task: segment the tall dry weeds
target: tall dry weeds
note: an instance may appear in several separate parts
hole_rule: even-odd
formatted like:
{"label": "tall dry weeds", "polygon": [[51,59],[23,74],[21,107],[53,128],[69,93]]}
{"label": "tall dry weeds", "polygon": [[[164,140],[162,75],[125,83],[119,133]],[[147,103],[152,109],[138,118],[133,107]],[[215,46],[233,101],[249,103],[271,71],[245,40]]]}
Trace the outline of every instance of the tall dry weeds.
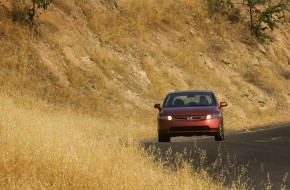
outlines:
{"label": "tall dry weeds", "polygon": [[170,169],[163,166],[161,162],[155,165],[148,154],[143,152],[137,139],[140,138],[140,133],[134,129],[136,125],[135,123],[127,124],[117,123],[107,120],[102,120],[82,115],[77,115],[68,110],[66,111],[57,112],[50,110],[46,103],[35,102],[33,110],[24,108],[21,102],[16,103],[6,95],[1,94],[0,135],[0,166],[1,170],[0,175],[0,189],[7,189],[124,189],[187,189],[194,186],[200,189],[212,189],[217,186],[211,183],[211,179],[206,175],[200,176],[192,171],[190,165],[185,165],[176,171]]}
{"label": "tall dry weeds", "polygon": [[[10,8],[0,6],[0,87],[1,91],[0,130],[0,188],[7,189],[126,189],[189,189],[193,187],[200,189],[211,189],[222,188],[221,184],[216,184],[208,175],[208,171],[201,169],[199,173],[193,172],[188,164],[181,159],[176,159],[182,165],[177,171],[167,168],[164,160],[153,165],[153,158],[142,152],[137,139],[156,137],[155,119],[157,112],[151,108],[154,102],[161,101],[168,91],[186,89],[212,89],[218,92],[219,99],[229,101],[229,106],[225,111],[225,130],[258,125],[287,119],[289,107],[279,108],[276,103],[265,109],[259,107],[259,99],[254,99],[258,93],[268,97],[266,87],[276,93],[273,102],[287,102],[289,98],[283,89],[287,89],[288,83],[283,79],[272,80],[269,76],[274,77],[277,72],[274,68],[272,74],[262,74],[272,71],[264,68],[276,66],[265,61],[261,66],[261,76],[255,76],[258,80],[247,82],[248,76],[242,75],[253,68],[247,65],[250,60],[243,58],[249,53],[251,58],[261,54],[253,48],[254,44],[250,35],[241,24],[233,26],[220,22],[216,24],[208,18],[206,1],[179,0],[175,1],[117,1],[77,1],[69,1],[59,0],[38,18],[41,26],[38,36],[33,35],[25,25],[12,21]],[[288,66],[284,64],[286,58],[277,59],[286,53],[276,45],[269,48],[268,60],[281,65],[278,74]],[[199,59],[201,55],[211,56],[215,69],[210,69]],[[226,65],[220,61],[224,57],[235,57],[236,64]],[[239,48],[239,55],[230,53]],[[238,188],[241,184],[239,180],[233,188]]]}

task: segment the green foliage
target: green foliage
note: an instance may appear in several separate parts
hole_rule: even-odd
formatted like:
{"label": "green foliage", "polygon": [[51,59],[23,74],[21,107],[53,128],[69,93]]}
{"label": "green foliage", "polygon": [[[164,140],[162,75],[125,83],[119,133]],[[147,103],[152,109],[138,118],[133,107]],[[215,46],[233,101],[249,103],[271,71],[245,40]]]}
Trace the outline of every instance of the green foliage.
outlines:
{"label": "green foliage", "polygon": [[250,20],[250,26],[253,33],[259,38],[263,40],[264,39],[268,37],[269,37],[266,33],[267,28],[268,29],[273,30],[276,23],[280,20],[284,18],[284,16],[283,12],[285,11],[289,11],[289,4],[290,0],[280,0],[276,1],[268,0],[246,0],[249,12]]}
{"label": "green foliage", "polygon": [[44,10],[47,9],[48,5],[54,0],[32,0],[32,3],[37,5],[39,9],[40,8],[43,8]]}
{"label": "green foliage", "polygon": [[217,13],[223,14],[228,16],[228,20],[232,23],[239,22],[240,18],[240,10],[234,7],[234,5],[245,5],[248,9],[248,13],[249,13],[246,17],[250,18],[250,28],[255,36],[262,40],[267,38],[271,38],[267,35],[267,30],[273,30],[277,22],[283,19],[285,11],[290,11],[290,0],[244,0],[234,1],[234,3],[230,0],[208,0],[209,12],[210,16]]}

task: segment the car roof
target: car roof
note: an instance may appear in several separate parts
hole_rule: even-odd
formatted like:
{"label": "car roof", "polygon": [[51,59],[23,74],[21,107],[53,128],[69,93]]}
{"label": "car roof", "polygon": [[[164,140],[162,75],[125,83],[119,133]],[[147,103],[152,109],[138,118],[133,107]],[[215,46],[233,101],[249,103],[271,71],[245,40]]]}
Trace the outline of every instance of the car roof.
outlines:
{"label": "car roof", "polygon": [[198,92],[197,93],[201,92],[205,92],[212,93],[214,92],[210,90],[186,90],[184,91],[174,91],[167,93],[170,94],[183,93],[187,93],[196,92],[194,93]]}

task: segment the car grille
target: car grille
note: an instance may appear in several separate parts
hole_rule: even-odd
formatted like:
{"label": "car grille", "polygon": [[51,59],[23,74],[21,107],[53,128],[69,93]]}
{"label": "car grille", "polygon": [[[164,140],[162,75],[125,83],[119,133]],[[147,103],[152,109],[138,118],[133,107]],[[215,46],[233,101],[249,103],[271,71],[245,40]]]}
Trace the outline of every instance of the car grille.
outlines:
{"label": "car grille", "polygon": [[206,118],[206,116],[176,116],[172,119],[176,120],[185,121],[190,121],[205,120]]}
{"label": "car grille", "polygon": [[207,126],[181,126],[179,127],[172,127],[171,126],[170,131],[206,131],[211,129]]}

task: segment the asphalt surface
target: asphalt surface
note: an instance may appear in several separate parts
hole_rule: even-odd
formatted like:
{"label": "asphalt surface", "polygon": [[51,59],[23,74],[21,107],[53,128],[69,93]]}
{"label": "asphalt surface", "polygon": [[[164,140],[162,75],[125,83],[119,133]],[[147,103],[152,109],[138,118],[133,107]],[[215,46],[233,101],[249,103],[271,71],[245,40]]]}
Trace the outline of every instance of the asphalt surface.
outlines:
{"label": "asphalt surface", "polygon": [[[290,123],[284,123],[275,125],[262,127],[250,130],[231,132],[226,132],[225,141],[223,142],[215,142],[213,137],[182,137],[170,138],[172,139],[170,143],[158,143],[156,139],[148,139],[143,142],[144,146],[147,151],[154,146],[160,150],[161,154],[153,151],[156,156],[168,163],[175,164],[174,157],[177,155],[183,155],[182,157],[187,160],[191,160],[193,167],[197,170],[201,168],[207,168],[208,173],[214,178],[218,179],[222,173],[224,177],[224,185],[227,186],[233,181],[240,180],[241,184],[241,188],[252,189],[264,189],[268,187],[272,189],[290,189]],[[169,148],[171,153],[171,159],[168,158],[168,152]],[[204,154],[206,151],[206,160],[202,159]]]}

